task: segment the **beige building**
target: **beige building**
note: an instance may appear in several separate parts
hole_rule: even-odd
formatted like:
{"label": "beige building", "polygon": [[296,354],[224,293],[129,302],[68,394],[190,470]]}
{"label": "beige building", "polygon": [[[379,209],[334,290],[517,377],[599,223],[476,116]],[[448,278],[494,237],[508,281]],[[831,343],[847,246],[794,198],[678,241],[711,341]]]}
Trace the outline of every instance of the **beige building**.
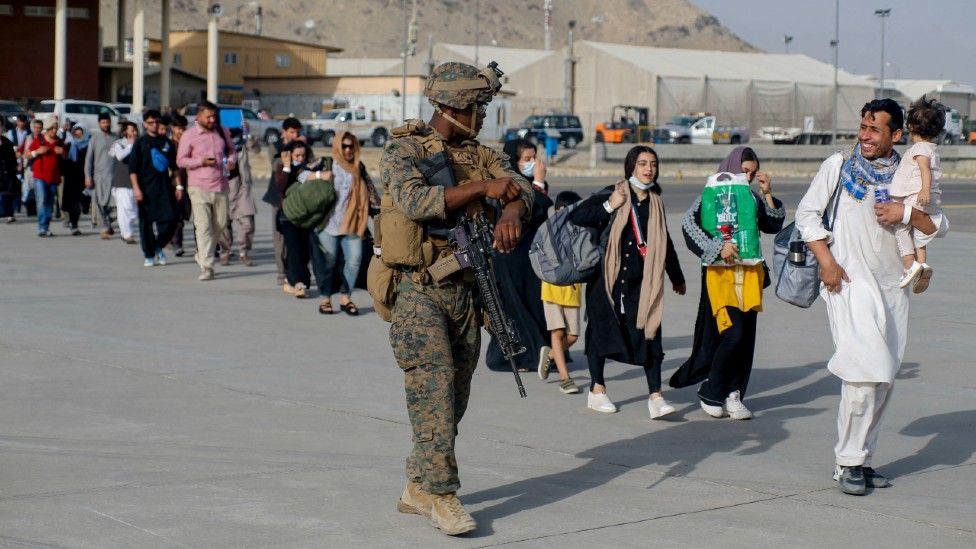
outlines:
{"label": "beige building", "polygon": [[[219,34],[218,49],[219,83],[218,88],[220,102],[240,103],[245,97],[245,79],[253,78],[286,79],[298,82],[308,79],[318,79],[326,75],[329,54],[343,51],[339,48],[266,36],[260,36],[221,30]],[[207,30],[192,30],[171,32],[169,36],[173,67],[199,74],[206,74],[207,64]]]}

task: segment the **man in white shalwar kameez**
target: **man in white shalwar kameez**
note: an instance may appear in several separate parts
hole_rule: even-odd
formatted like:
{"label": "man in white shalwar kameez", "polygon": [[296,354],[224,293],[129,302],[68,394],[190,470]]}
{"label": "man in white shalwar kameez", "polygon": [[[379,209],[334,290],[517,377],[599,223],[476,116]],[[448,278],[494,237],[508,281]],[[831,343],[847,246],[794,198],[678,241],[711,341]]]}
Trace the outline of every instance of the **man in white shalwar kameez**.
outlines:
{"label": "man in white shalwar kameez", "polygon": [[[863,496],[867,487],[882,488],[891,484],[870,466],[882,420],[891,395],[894,379],[903,359],[908,329],[909,291],[898,287],[903,268],[892,228],[905,215],[914,227],[928,235],[937,230],[929,217],[917,209],[908,208],[907,214],[900,203],[876,204],[875,189],[887,190],[899,159],[892,146],[902,135],[903,117],[900,107],[890,99],[872,101],[864,106],[857,145],[849,154],[836,153],[825,161],[797,208],[796,222],[803,239],[817,258],[822,282],[821,295],[826,303],[835,352],[828,362],[828,369],[843,380],[838,419],[838,442],[835,448],[835,479],[844,493]],[[828,232],[821,218],[839,185],[839,198],[833,230]],[[947,227],[939,227],[943,234]]]}

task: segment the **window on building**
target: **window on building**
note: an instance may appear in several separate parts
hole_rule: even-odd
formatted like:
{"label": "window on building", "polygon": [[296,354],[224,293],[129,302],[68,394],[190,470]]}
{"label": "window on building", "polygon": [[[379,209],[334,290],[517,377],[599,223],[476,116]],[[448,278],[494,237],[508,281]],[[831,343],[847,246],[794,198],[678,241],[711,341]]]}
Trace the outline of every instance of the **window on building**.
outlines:
{"label": "window on building", "polygon": [[286,68],[290,67],[290,63],[291,59],[289,54],[278,54],[275,56],[275,60],[277,67]]}
{"label": "window on building", "polygon": [[0,15],[4,15],[11,16],[13,15],[13,8],[11,4],[0,4]]}
{"label": "window on building", "polygon": [[236,65],[238,60],[238,56],[236,52],[225,52],[223,58],[224,56],[224,64],[229,65]]}
{"label": "window on building", "polygon": [[365,111],[359,110],[355,112],[355,119],[358,120],[366,120],[366,115]]}
{"label": "window on building", "polygon": [[[54,17],[56,14],[56,7],[47,6],[27,5],[24,9],[25,16],[32,17]],[[66,9],[66,15],[68,18],[81,19],[88,19],[90,15],[89,8],[69,8]]]}
{"label": "window on building", "polygon": [[172,59],[173,65],[177,66],[181,66],[182,64],[182,54],[180,53],[174,53]]}

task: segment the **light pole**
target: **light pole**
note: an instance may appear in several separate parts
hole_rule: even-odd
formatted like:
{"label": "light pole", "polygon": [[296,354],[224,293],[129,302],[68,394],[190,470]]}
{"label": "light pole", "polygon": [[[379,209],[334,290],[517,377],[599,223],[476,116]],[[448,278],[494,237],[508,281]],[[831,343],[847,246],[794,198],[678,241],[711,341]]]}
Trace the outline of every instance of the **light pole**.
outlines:
{"label": "light pole", "polygon": [[574,28],[576,25],[576,20],[571,20],[568,24],[569,29],[568,34],[566,54],[564,69],[564,89],[563,112],[569,114],[573,113],[574,101],[574,66],[575,62],[574,55]]}
{"label": "light pole", "polygon": [[477,66],[479,65],[479,56],[480,34],[480,0],[475,0],[475,38],[474,61],[474,65]]}
{"label": "light pole", "polygon": [[789,55],[789,46],[791,42],[792,42],[794,37],[790,35],[784,35],[784,39],[785,53]]}
{"label": "light pole", "polygon": [[408,58],[414,54],[416,41],[416,24],[417,0],[412,0],[411,16],[408,20],[406,9],[406,0],[401,0],[401,5],[404,11],[404,32],[403,41],[401,87],[400,93],[401,101],[401,121],[405,122],[406,118],[406,94],[407,64]]}
{"label": "light pole", "polygon": [[835,37],[830,43],[833,50],[834,74],[833,106],[832,113],[832,135],[831,142],[837,141],[838,108],[838,97],[839,93],[838,78],[839,52],[839,40],[840,0],[835,0]]}
{"label": "light pole", "polygon": [[890,15],[892,10],[890,8],[886,9],[878,9],[873,13],[881,19],[881,65],[879,87],[879,98],[884,98],[885,94],[885,30],[885,21]]}

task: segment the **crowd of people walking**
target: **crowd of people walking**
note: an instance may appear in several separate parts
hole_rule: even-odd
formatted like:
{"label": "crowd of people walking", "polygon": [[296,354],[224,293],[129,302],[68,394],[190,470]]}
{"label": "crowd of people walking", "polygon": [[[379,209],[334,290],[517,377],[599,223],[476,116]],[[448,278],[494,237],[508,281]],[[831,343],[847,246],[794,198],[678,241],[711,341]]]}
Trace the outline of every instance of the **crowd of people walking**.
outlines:
{"label": "crowd of people walking", "polygon": [[[647,386],[649,417],[658,420],[676,411],[662,393],[662,318],[666,288],[685,296],[687,286],[665,214],[658,153],[649,146],[634,146],[624,160],[622,179],[585,198],[567,190],[550,199],[545,165],[532,142],[517,140],[506,144],[505,168],[531,182],[532,201],[523,218],[521,238],[496,259],[496,275],[527,352],[517,358],[517,369],[536,372],[543,381],[555,369],[562,393],[580,393],[567,365],[569,350],[582,334],[589,376],[586,408],[603,414],[616,412],[604,373],[607,360],[643,367]],[[889,482],[869,464],[907,338],[908,285],[918,294],[926,289],[934,271],[926,260],[926,246],[949,229],[941,210],[940,167],[933,139],[940,127],[941,106],[926,101],[914,104],[907,119],[914,144],[903,159],[891,148],[902,132],[902,110],[889,99],[865,104],[857,145],[827,159],[796,211],[796,228],[818,261],[836,350],[827,367],[842,380],[835,476],[846,493],[863,494],[865,486],[884,487]],[[104,115],[93,133],[50,116],[42,120],[22,119],[0,139],[0,214],[9,224],[22,207],[31,215],[35,203],[38,237],[53,237],[52,219],[62,216],[72,235],[81,235],[80,218],[85,212],[106,241],[119,232],[123,242],[134,244],[137,229],[145,267],[167,265],[166,247],[183,256],[183,225],[192,219],[200,281],[214,280],[216,262],[227,266],[235,249],[241,264],[251,267],[256,213],[249,156],[261,150],[253,137],[220,126],[216,105],[201,103],[192,126],[184,116],[150,109],[142,114],[142,131],[132,122],[123,122],[115,133]],[[271,146],[272,171],[263,200],[271,206],[277,281],[288,295],[303,299],[310,293],[314,273],[322,314],[360,314],[351,297],[372,254],[371,218],[380,211],[381,198],[362,159],[359,140],[349,132],[336,136],[330,154],[316,158],[295,118],[282,121],[282,138]],[[684,213],[680,228],[684,242],[701,266],[699,300],[691,355],[669,380],[673,389],[696,385],[700,407],[709,417],[747,420],[754,416],[745,403],[752,370],[764,289],[772,282],[763,256],[742,262],[740,246],[726,226],[716,226],[714,207],[700,197]],[[568,208],[571,222],[601,235],[602,259],[597,273],[583,285],[555,286],[536,277],[528,261],[530,244],[553,210]],[[752,186],[739,210],[755,211],[755,234],[781,232],[787,213],[754,149],[736,146],[716,170]],[[331,181],[335,204],[309,222],[289,216],[283,202],[296,189],[311,180]],[[486,355],[489,368],[506,369],[508,362],[494,341]],[[587,326],[581,335],[580,310],[586,304]],[[828,212],[838,220],[836,226],[824,224]],[[424,137],[428,127],[410,130]]]}

